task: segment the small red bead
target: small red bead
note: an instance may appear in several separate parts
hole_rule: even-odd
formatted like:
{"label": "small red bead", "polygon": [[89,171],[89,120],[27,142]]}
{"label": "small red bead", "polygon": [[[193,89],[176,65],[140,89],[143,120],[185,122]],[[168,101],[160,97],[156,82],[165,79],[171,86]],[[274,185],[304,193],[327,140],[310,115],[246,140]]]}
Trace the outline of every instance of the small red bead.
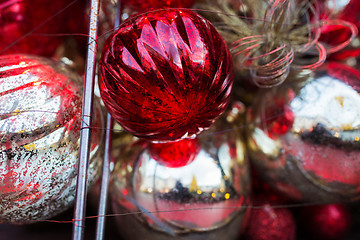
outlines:
{"label": "small red bead", "polygon": [[149,149],[151,157],[161,164],[172,168],[178,167],[182,167],[192,162],[195,158],[199,152],[201,147],[196,139],[185,139],[178,141],[174,142],[160,143],[150,143]]}
{"label": "small red bead", "polygon": [[265,113],[265,122],[268,133],[270,137],[273,136],[277,136],[285,134],[291,129],[294,122],[295,117],[294,114],[289,106],[285,103],[285,99],[275,99],[272,105],[266,108]]}

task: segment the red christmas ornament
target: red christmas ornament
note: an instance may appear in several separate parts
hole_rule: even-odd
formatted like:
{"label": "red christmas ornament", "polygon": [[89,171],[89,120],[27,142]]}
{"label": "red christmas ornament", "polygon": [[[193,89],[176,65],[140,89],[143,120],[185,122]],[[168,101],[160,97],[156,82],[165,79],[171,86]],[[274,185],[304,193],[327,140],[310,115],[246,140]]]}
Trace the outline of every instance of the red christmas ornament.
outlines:
{"label": "red christmas ornament", "polygon": [[70,0],[53,1],[51,0],[2,0],[0,3],[0,54],[21,53],[49,56],[53,55],[56,49],[63,42],[63,37],[56,35],[50,36],[53,34],[60,34],[76,32],[79,30],[79,26],[84,26],[82,19],[78,19],[75,25],[71,22],[74,18],[72,8],[78,7],[81,1],[74,2]]}
{"label": "red christmas ornament", "polygon": [[314,239],[335,240],[340,240],[344,238],[348,232],[350,225],[350,215],[348,211],[344,205],[338,204],[331,204],[329,205],[314,206],[303,208],[302,211],[302,220],[305,226],[310,233]]}
{"label": "red christmas ornament", "polygon": [[154,140],[174,140],[194,135],[209,127],[215,120],[227,107],[232,86],[232,62],[230,54],[224,41],[211,23],[192,11],[184,10],[168,9],[136,16],[122,24],[118,31],[112,34],[105,44],[100,62],[101,78],[99,82],[102,99],[112,116],[128,131],[137,136],[144,137]]}
{"label": "red christmas ornament", "polygon": [[197,140],[198,139],[186,139],[174,142],[160,143],[150,143],[149,149],[151,157],[155,159],[158,162],[168,167],[182,167],[192,162],[195,158],[199,152],[201,148]]}
{"label": "red christmas ornament", "polygon": [[291,212],[284,208],[273,208],[270,204],[266,203],[259,208],[252,209],[249,221],[248,226],[245,233],[245,239],[252,240],[291,240],[295,239],[295,235],[296,229],[295,222]]}
{"label": "red christmas ornament", "polygon": [[149,0],[145,1],[141,0],[127,0],[123,3],[127,6],[139,12],[143,12],[147,11],[151,9],[170,8],[188,8],[194,5],[195,1],[196,0]]}

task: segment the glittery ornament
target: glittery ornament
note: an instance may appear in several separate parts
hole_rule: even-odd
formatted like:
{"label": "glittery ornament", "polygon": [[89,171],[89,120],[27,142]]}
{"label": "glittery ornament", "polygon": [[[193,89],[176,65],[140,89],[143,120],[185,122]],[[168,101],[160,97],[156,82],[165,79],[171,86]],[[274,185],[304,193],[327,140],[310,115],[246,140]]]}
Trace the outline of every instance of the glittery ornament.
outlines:
{"label": "glittery ornament", "polygon": [[339,240],[345,239],[345,237],[349,230],[351,222],[350,221],[350,215],[348,211],[344,205],[338,204],[331,204],[329,205],[313,206],[309,207],[305,207],[301,209],[301,220],[306,228],[309,232],[313,239]]}
{"label": "glittery ornament", "polygon": [[[195,156],[193,161],[184,166],[174,168],[159,163],[152,155],[148,142],[138,140],[128,145],[120,155],[111,178],[110,188],[113,211],[116,214],[131,212],[137,213],[116,216],[118,232],[126,239],[143,239],[150,235],[152,239],[160,240],[171,239],[207,239],[211,240],[226,239],[235,239],[241,228],[245,224],[248,208],[243,207],[249,205],[249,175],[245,149],[236,128],[224,120],[219,119],[213,127],[196,138],[201,148],[192,150]],[[218,132],[225,129],[231,129],[230,133]]]}
{"label": "glittery ornament", "polygon": [[285,208],[273,208],[268,202],[260,206],[262,207],[257,207],[251,210],[249,222],[247,227],[245,231],[245,239],[250,240],[295,240],[296,227],[294,219],[291,212]]}
{"label": "glittery ornament", "polygon": [[273,187],[287,196],[295,200],[314,202],[333,202],[358,199],[360,192],[360,153],[359,149],[360,111],[360,72],[348,66],[336,63],[329,63],[308,77],[292,76],[293,83],[259,93],[257,100],[249,110],[248,123],[253,125],[249,128],[249,139],[248,144],[254,165],[261,176]]}
{"label": "glittery ornament", "polygon": [[156,9],[165,8],[188,8],[192,6],[195,2],[195,0],[150,0],[146,1],[140,0],[124,0],[124,5],[129,7],[133,9],[138,12],[143,12]]}
{"label": "glittery ornament", "polygon": [[[0,151],[0,223],[26,223],[52,217],[72,205],[75,195],[78,156],[80,144],[80,136],[82,96],[82,89],[81,78],[74,73],[69,71],[64,64],[51,61],[43,58],[23,55],[5,55],[0,57]],[[102,126],[103,121],[99,103],[95,102],[94,118],[93,122],[94,126],[91,145],[89,175],[89,184],[93,182],[98,175],[101,166]]]}
{"label": "glittery ornament", "polygon": [[228,48],[221,37],[210,23],[192,11],[170,9],[139,15],[123,23],[120,27],[107,41],[104,47],[100,64],[101,78],[99,82],[102,98],[109,112],[126,130],[135,135],[153,140],[174,140],[194,135],[211,126],[214,121],[227,107],[232,86],[232,62]]}
{"label": "glittery ornament", "polygon": [[47,36],[53,34],[68,33],[67,29],[69,20],[66,16],[67,8],[68,4],[72,4],[70,0],[53,1],[51,0],[4,0],[0,4],[0,54],[19,53],[33,54],[47,56],[52,56],[57,48],[64,39],[60,36]]}

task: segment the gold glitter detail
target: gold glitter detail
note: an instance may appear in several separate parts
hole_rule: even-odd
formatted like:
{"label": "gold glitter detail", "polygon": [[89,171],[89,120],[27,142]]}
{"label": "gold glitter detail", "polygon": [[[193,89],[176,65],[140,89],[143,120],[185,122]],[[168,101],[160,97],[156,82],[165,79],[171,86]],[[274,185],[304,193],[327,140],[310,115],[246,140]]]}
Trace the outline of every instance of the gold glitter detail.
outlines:
{"label": "gold glitter detail", "polygon": [[194,175],[193,174],[192,181],[190,184],[190,186],[189,191],[192,192],[193,192],[199,189],[199,187],[198,187],[196,179]]}
{"label": "gold glitter detail", "polygon": [[14,115],[18,115],[20,112],[20,110],[18,109],[14,111],[13,112],[12,114]]}
{"label": "gold glitter detail", "polygon": [[25,129],[22,130],[18,132],[20,134],[25,132],[27,130]]}
{"label": "gold glitter detail", "polygon": [[31,151],[36,149],[36,145],[33,143],[31,143],[24,146],[24,147],[27,151]]}
{"label": "gold glitter detail", "polygon": [[353,125],[351,124],[345,124],[347,125],[343,125],[342,128],[343,130],[348,131],[354,130]]}
{"label": "gold glitter detail", "polygon": [[339,97],[335,97],[335,98],[343,108],[344,106],[344,97],[340,96]]}

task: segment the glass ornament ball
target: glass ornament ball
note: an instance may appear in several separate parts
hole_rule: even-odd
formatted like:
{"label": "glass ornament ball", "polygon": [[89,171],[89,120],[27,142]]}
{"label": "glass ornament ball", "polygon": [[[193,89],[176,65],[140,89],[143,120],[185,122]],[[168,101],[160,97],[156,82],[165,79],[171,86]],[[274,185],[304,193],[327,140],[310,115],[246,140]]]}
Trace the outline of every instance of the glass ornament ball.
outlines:
{"label": "glass ornament ball", "polygon": [[[211,240],[220,239],[228,240],[236,238],[246,224],[249,211],[249,203],[250,185],[248,163],[244,144],[235,125],[233,125],[221,118],[216,122],[214,126],[194,139],[198,142],[200,149],[194,148],[190,150],[195,156],[191,162],[178,167],[170,166],[158,161],[158,156],[154,156],[151,151],[149,142],[135,139],[125,147],[117,159],[111,176],[110,187],[111,202],[116,221],[115,223],[123,239],[144,239],[150,235],[155,240],[176,239],[207,239]],[[175,141],[173,148],[182,148],[183,144],[177,145]],[[185,155],[173,155],[182,159]]]}
{"label": "glass ornament ball", "polygon": [[187,165],[193,161],[200,150],[200,145],[198,139],[182,139],[184,140],[162,143],[149,143],[149,150],[150,154],[157,162],[167,166],[168,167],[179,167]]}
{"label": "glass ornament ball", "polygon": [[192,11],[186,10],[167,9],[138,15],[126,21],[109,37],[104,46],[100,63],[100,71],[101,77],[99,81],[101,96],[109,112],[122,126],[127,131],[137,136],[159,141],[175,140],[187,137],[191,137],[210,127],[217,117],[223,113],[228,104],[233,82],[232,73],[232,61],[227,45],[211,23]]}
{"label": "glass ornament ball", "polygon": [[[77,165],[80,146],[80,137],[82,98],[82,80],[76,73],[72,72],[62,63],[39,57],[24,55],[5,55],[0,57],[0,170],[0,223],[12,223],[21,224],[50,218],[70,207],[74,201],[76,189]],[[95,100],[92,137],[90,148],[90,160],[88,182],[90,186],[98,178],[101,168],[102,152],[103,118],[99,102]]]}
{"label": "glass ornament ball", "polygon": [[257,100],[249,110],[247,118],[249,124],[248,133],[249,137],[248,142],[249,152],[252,161],[258,172],[272,187],[293,200],[308,202],[327,203],[354,200],[360,198],[360,120],[360,71],[340,63],[330,62],[300,81],[298,76],[291,76],[288,84],[258,93]]}

